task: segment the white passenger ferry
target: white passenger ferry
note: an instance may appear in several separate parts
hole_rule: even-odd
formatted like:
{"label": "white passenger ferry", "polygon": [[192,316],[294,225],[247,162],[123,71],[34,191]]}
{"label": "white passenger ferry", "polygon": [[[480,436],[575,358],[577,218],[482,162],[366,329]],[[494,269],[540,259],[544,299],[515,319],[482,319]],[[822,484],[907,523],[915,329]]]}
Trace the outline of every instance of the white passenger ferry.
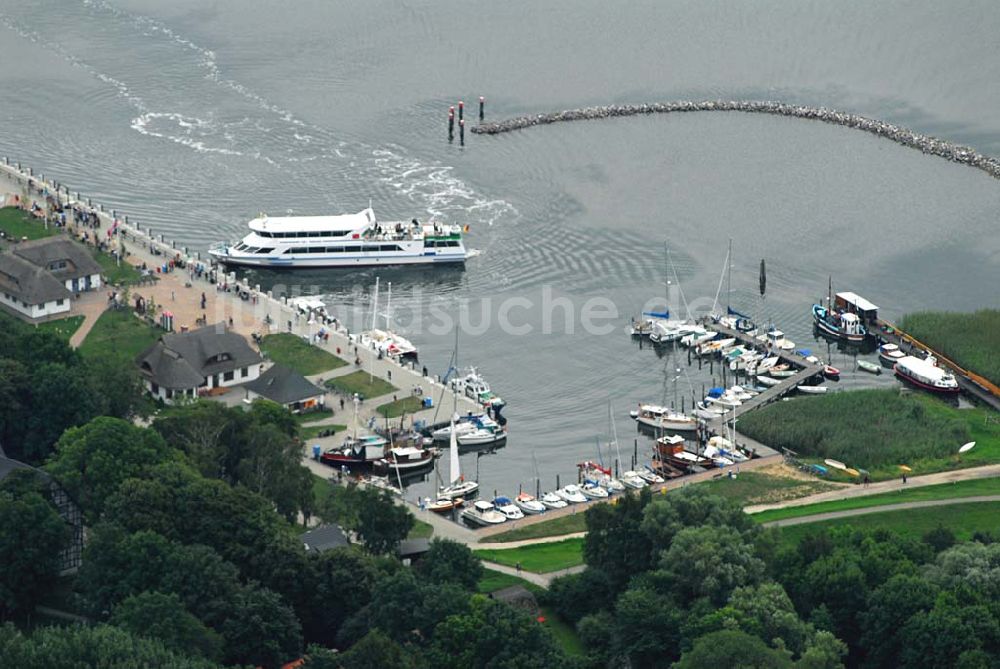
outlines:
{"label": "white passenger ferry", "polygon": [[221,243],[210,249],[209,254],[222,264],[283,268],[318,267],[347,267],[439,263],[461,263],[476,253],[465,249],[462,236],[467,227],[434,223],[402,222],[379,223],[370,207],[356,214],[325,216],[258,217],[249,222],[250,233],[235,245]]}

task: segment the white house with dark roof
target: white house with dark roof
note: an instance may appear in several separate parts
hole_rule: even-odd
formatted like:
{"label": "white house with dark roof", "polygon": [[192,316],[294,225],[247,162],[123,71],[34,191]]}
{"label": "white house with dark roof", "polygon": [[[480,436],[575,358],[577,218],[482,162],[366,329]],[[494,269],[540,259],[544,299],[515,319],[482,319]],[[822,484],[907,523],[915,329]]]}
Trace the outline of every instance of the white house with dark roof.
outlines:
{"label": "white house with dark roof", "polygon": [[100,289],[102,285],[102,268],[87,248],[72,240],[62,236],[55,236],[34,240],[20,242],[10,250],[13,254],[28,262],[49,272],[55,278],[63,283],[68,290],[75,294],[81,292]]}
{"label": "white house with dark roof", "polygon": [[0,257],[0,304],[31,320],[35,320],[70,311],[72,294],[63,283],[46,270],[10,253],[2,253]]}
{"label": "white house with dark roof", "polygon": [[136,361],[149,393],[169,404],[183,397],[194,398],[213,389],[233,386],[255,380],[260,376],[262,358],[241,335],[229,331],[221,323],[185,333],[167,333],[137,357]]}
{"label": "white house with dark roof", "polygon": [[255,380],[246,384],[244,388],[249,401],[259,397],[278,403],[293,412],[305,412],[317,409],[324,404],[326,391],[310,382],[301,374],[283,365],[274,364]]}

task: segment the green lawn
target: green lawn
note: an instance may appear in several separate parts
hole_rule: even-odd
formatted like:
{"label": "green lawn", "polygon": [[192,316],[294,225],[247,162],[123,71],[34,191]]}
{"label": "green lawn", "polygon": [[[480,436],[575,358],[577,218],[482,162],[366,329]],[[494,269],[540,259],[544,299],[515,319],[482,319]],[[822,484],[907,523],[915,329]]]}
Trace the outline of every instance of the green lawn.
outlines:
{"label": "green lawn", "polygon": [[345,430],[347,426],[338,424],[324,424],[326,425],[303,426],[299,427],[299,438],[303,441],[308,441],[317,438],[320,432],[324,432],[332,429],[334,434],[339,434]]}
{"label": "green lawn", "polygon": [[58,233],[58,229],[50,225],[47,229],[42,222],[31,215],[15,207],[2,207],[0,211],[0,231],[3,231],[6,237],[18,240],[25,238],[32,240],[52,236]]}
{"label": "green lawn", "polygon": [[482,594],[487,594],[515,585],[520,585],[533,592],[536,596],[545,591],[542,587],[520,578],[488,569],[484,569],[483,574],[477,586],[477,591]]}
{"label": "green lawn", "polygon": [[135,357],[158,339],[164,332],[158,328],[152,327],[133,315],[130,309],[123,310],[106,310],[99,318],[79,349],[84,356],[93,355],[110,355],[122,358],[130,363]]}
{"label": "green lawn", "polygon": [[129,263],[123,260],[119,265],[114,257],[108,254],[96,250],[91,250],[94,258],[102,268],[102,272],[107,283],[111,285],[117,285],[136,282],[142,278],[140,271],[135,267]]}
{"label": "green lawn", "polygon": [[849,526],[871,529],[887,529],[905,536],[920,538],[927,532],[940,526],[950,528],[960,541],[969,540],[976,531],[987,531],[995,534],[1000,533],[1000,502],[982,502],[961,504],[873,513],[854,517],[817,522],[781,528],[781,542],[786,545],[795,545],[804,537],[812,533],[837,526]]}
{"label": "green lawn", "polygon": [[371,398],[389,394],[399,389],[377,376],[371,377],[368,371],[361,370],[342,376],[335,377],[326,381],[325,386],[347,395],[359,394],[363,398]]}
{"label": "green lawn", "polygon": [[[849,467],[869,470],[873,480],[899,478],[901,464],[912,467],[912,476],[991,463],[1000,462],[1000,421],[996,413],[984,408],[958,409],[937,398],[918,392],[901,393],[898,389],[859,390],[771,404],[740,418],[740,431],[776,449],[787,448],[799,453],[804,460],[816,462],[831,458],[844,462]],[[978,443],[971,452],[961,456],[957,454],[958,448],[970,440]],[[831,479],[856,482],[845,474],[831,469]]]}
{"label": "green lawn", "polygon": [[299,336],[287,333],[283,333],[264,336],[260,349],[273,361],[291,368],[306,376],[317,374],[335,369],[344,366],[347,362],[319,347],[311,345]]}
{"label": "green lawn", "polygon": [[418,519],[408,534],[408,539],[429,538],[433,535],[434,530],[432,525]]}
{"label": "green lawn", "polygon": [[412,414],[423,408],[422,399],[423,398],[411,395],[395,401],[380,405],[376,410],[379,414],[387,418],[393,418],[401,416],[404,414]]}
{"label": "green lawn", "polygon": [[326,407],[304,413],[296,413],[292,414],[294,419],[299,425],[303,425],[320,421],[329,418],[333,416],[333,409]]}
{"label": "green lawn", "polygon": [[752,518],[758,522],[763,523],[790,518],[814,515],[823,513],[915,501],[950,499],[975,496],[1000,494],[1000,477],[975,480],[963,481],[913,488],[907,488],[901,484],[898,490],[869,496],[830,501],[801,506],[770,510],[752,514]]}
{"label": "green lawn", "polygon": [[558,536],[586,531],[585,512],[578,513],[561,516],[544,522],[539,522],[488,537],[489,542],[503,543],[543,537]]}
{"label": "green lawn", "polygon": [[1000,309],[984,309],[971,313],[939,312],[920,312],[905,315],[899,325],[906,332],[968,370],[984,376],[995,384],[1000,385]]}
{"label": "green lawn", "polygon": [[539,573],[546,573],[560,570],[579,565],[583,563],[582,550],[583,538],[575,538],[557,542],[532,545],[509,549],[490,549],[474,551],[481,559],[513,567],[519,563],[524,570]]}
{"label": "green lawn", "polygon": [[37,325],[38,330],[51,333],[64,340],[68,341],[79,328],[85,318],[84,316],[73,316],[65,318],[46,322]]}
{"label": "green lawn", "polygon": [[798,498],[834,489],[838,486],[814,479],[799,479],[753,471],[741,472],[734,480],[726,476],[697,484],[712,494],[724,497],[744,505],[772,503]]}

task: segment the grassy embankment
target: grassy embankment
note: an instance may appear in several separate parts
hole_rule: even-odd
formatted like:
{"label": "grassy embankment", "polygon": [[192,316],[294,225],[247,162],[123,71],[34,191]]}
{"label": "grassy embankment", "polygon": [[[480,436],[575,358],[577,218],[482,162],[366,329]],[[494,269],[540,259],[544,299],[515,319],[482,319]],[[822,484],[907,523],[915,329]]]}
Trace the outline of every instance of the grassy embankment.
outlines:
{"label": "grassy embankment", "polygon": [[151,326],[134,316],[129,309],[123,310],[107,310],[101,314],[79,349],[82,355],[107,355],[117,357],[130,363],[136,356],[153,343],[163,334],[162,330]]}
{"label": "grassy embankment", "polygon": [[781,528],[781,544],[794,545],[807,535],[839,526],[849,526],[868,529],[884,529],[919,539],[927,532],[940,526],[950,529],[959,541],[969,540],[975,532],[989,532],[995,535],[1000,533],[1000,502],[981,502],[881,512],[846,518],[823,521]]}
{"label": "grassy embankment", "polygon": [[582,549],[583,545],[583,538],[573,538],[558,542],[531,545],[509,549],[487,549],[474,551],[481,559],[512,567],[519,563],[524,570],[537,573],[546,573],[574,567],[583,563]]}
{"label": "grassy embankment", "polygon": [[379,414],[387,418],[393,418],[401,416],[405,414],[409,415],[414,413],[423,409],[422,397],[412,395],[378,406],[376,410]]}
{"label": "grassy embankment", "polygon": [[[819,463],[828,457],[843,462],[849,467],[868,470],[874,481],[901,477],[900,465],[910,466],[912,476],[1000,462],[1000,422],[994,412],[982,408],[957,409],[936,398],[917,392],[903,393],[894,389],[881,390],[859,390],[772,404],[740,418],[740,431],[778,450],[786,448],[796,452],[804,460]],[[858,481],[845,473],[831,468],[831,480]],[[971,452],[961,455],[957,453],[959,446],[974,440],[978,443]]]}
{"label": "grassy embankment", "polygon": [[58,229],[51,226],[47,227],[39,220],[34,217],[29,213],[15,207],[2,207],[0,211],[0,229],[4,234],[5,238],[19,240],[26,239],[31,240],[58,235]]}
{"label": "grassy embankment", "polygon": [[68,341],[79,328],[86,317],[80,315],[44,322],[37,325],[38,331],[48,332],[66,341]]}
{"label": "grassy embankment", "polygon": [[912,488],[901,487],[897,490],[868,496],[823,502],[800,506],[769,510],[751,514],[754,520],[761,523],[833,512],[912,502],[943,500],[992,495],[1000,495],[1000,478],[990,478],[962,481]]}
{"label": "grassy embankment", "polygon": [[260,347],[270,360],[295,370],[305,376],[313,375],[339,368],[348,363],[344,360],[319,347],[311,345],[300,337],[289,333],[268,335],[264,337]]}
{"label": "grassy embankment", "polygon": [[347,375],[335,377],[326,381],[325,386],[347,395],[359,394],[363,398],[377,397],[391,393],[397,390],[395,386],[376,376],[372,377],[368,371],[360,370]]}
{"label": "grassy embankment", "polygon": [[908,314],[898,323],[901,329],[968,370],[985,377],[995,384],[1000,385],[1000,309],[985,309],[970,313],[936,312],[931,311]]}

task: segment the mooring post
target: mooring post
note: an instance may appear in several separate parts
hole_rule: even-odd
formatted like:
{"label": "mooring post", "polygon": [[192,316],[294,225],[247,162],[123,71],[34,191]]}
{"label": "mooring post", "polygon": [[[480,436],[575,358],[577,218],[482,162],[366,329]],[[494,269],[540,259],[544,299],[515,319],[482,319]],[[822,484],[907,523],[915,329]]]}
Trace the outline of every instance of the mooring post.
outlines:
{"label": "mooring post", "polygon": [[465,126],[464,119],[460,119],[459,123],[460,131],[460,146],[464,146],[464,140]]}
{"label": "mooring post", "polygon": [[458,103],[458,115],[459,121],[462,121],[464,117],[464,101],[460,100]]}
{"label": "mooring post", "polygon": [[448,122],[448,136],[449,142],[453,141],[454,135],[455,111],[455,107],[451,106],[449,109]]}
{"label": "mooring post", "polygon": [[484,112],[485,100],[484,96],[479,96],[479,120],[482,121],[484,120]]}

